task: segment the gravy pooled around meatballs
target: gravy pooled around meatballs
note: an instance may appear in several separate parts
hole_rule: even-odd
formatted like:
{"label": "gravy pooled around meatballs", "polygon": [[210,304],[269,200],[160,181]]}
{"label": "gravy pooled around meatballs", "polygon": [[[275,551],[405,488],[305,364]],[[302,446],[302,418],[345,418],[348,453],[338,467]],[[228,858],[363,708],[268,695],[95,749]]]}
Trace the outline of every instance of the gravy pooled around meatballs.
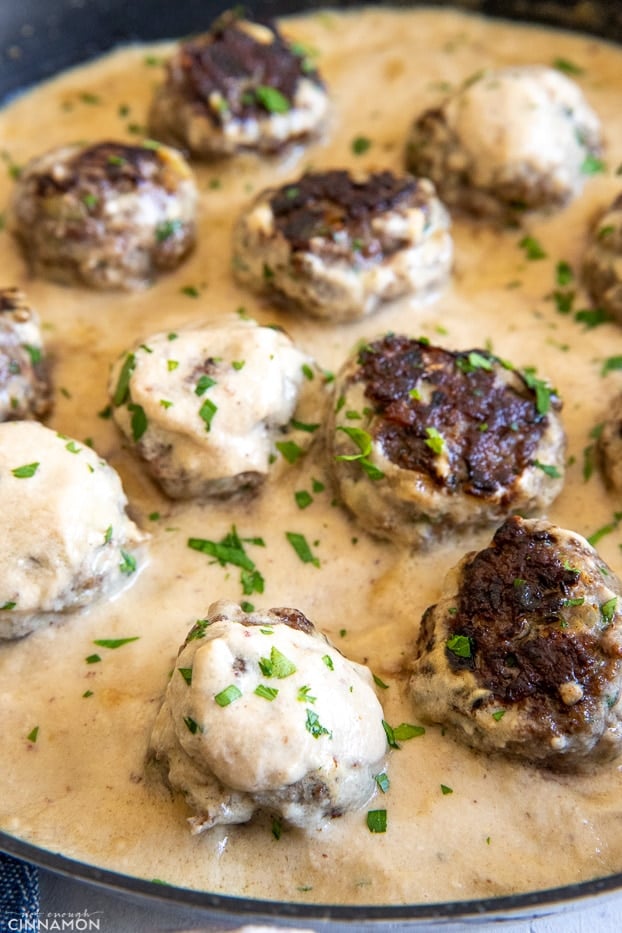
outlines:
{"label": "gravy pooled around meatballs", "polygon": [[469,213],[504,220],[518,216],[526,209],[559,208],[581,191],[586,160],[600,153],[601,133],[599,120],[576,83],[555,69],[539,66],[514,66],[486,70],[466,81],[439,106],[423,112],[415,121],[407,141],[406,164],[410,171],[430,178],[436,184],[440,196],[450,209],[459,208]]}
{"label": "gravy pooled around meatballs", "polygon": [[522,374],[484,350],[451,351],[406,336],[390,334],[363,346],[345,365],[335,380],[335,402],[327,424],[329,460],[342,502],[354,513],[362,527],[374,535],[418,546],[427,546],[452,531],[494,524],[512,513],[544,509],[559,493],[563,484],[565,436],[558,412],[562,405],[553,389],[530,370]]}
{"label": "gravy pooled around meatballs", "polygon": [[148,471],[170,497],[183,499],[228,495],[256,488],[273,468],[278,470],[285,460],[292,462],[308,448],[319,425],[324,398],[324,378],[310,356],[298,349],[281,329],[258,325],[255,321],[236,318],[149,336],[120,357],[111,373],[109,389],[115,420],[146,465]]}
{"label": "gravy pooled around meatballs", "polygon": [[25,295],[16,288],[0,288],[0,421],[19,420],[44,417],[51,405],[51,389],[48,370],[44,355],[38,314],[30,305]]}
{"label": "gravy pooled around meatballs", "polygon": [[87,446],[33,421],[0,423],[0,639],[17,638],[63,618],[103,596],[113,593],[127,583],[137,571],[136,549],[146,538],[126,514],[127,501],[116,471]]}
{"label": "gravy pooled around meatballs", "polygon": [[171,788],[182,792],[194,815],[188,820],[195,834],[219,824],[248,822],[256,811],[265,811],[300,829],[314,829],[345,812],[364,806],[375,792],[375,775],[382,770],[387,747],[382,710],[374,691],[370,670],[343,657],[300,611],[287,607],[245,613],[238,605],[222,601],[211,604],[207,617],[194,625],[178,655],[151,738],[151,755],[162,763]]}
{"label": "gravy pooled around meatballs", "polygon": [[382,303],[406,295],[425,296],[445,283],[450,271],[453,251],[448,214],[428,180],[396,175],[387,170],[356,178],[343,169],[303,175],[298,181],[262,192],[239,219],[234,232],[234,274],[241,283],[312,316],[338,322],[353,320],[374,312]]}
{"label": "gravy pooled around meatballs", "polygon": [[328,111],[329,102],[323,83],[306,50],[297,44],[286,42],[275,24],[249,21],[236,11],[228,11],[216,20],[208,32],[183,42],[167,64],[165,82],[157,89],[150,111],[149,122],[152,135],[188,150],[193,157],[203,158],[229,156],[241,150],[255,150],[261,153],[275,153],[291,142],[303,142],[320,130]]}
{"label": "gravy pooled around meatballs", "polygon": [[618,323],[622,323],[622,192],[606,210],[599,215],[590,233],[590,237],[583,261],[583,279],[594,302],[612,316]]}
{"label": "gravy pooled around meatballs", "polygon": [[64,284],[79,284],[98,289],[140,289],[151,284],[159,273],[176,268],[194,246],[197,191],[191,170],[179,152],[165,146],[138,146],[106,141],[87,146],[74,144],[56,148],[32,160],[24,169],[16,185],[12,204],[13,230],[34,273]]}
{"label": "gravy pooled around meatballs", "polygon": [[587,771],[594,762],[612,760],[622,749],[622,588],[619,580],[583,537],[542,520],[525,520],[515,517],[507,520],[485,550],[470,553],[447,575],[440,601],[425,612],[418,640],[418,655],[413,665],[410,688],[419,716],[453,729],[459,739],[484,752],[496,751],[559,770]]}

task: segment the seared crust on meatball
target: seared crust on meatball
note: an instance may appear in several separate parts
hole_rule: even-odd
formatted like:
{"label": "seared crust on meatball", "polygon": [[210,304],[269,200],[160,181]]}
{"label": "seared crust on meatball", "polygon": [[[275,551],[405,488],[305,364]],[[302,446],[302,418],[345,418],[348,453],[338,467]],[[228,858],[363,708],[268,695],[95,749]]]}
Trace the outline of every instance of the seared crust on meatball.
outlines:
{"label": "seared crust on meatball", "polygon": [[484,551],[469,553],[448,575],[440,601],[424,613],[410,687],[419,715],[452,728],[459,739],[484,752],[497,751],[560,770],[587,770],[593,763],[612,759],[622,750],[622,614],[621,583],[586,540],[579,535],[541,520],[525,520],[515,517],[507,520]]}
{"label": "seared crust on meatball", "polygon": [[171,788],[182,792],[195,815],[188,821],[195,834],[219,824],[247,822],[256,811],[266,811],[301,829],[312,829],[349,810],[364,806],[374,792],[374,775],[381,770],[387,747],[382,714],[368,669],[343,657],[299,610],[288,608],[245,612],[235,604],[222,601],[211,605],[206,619],[197,622],[181,648],[150,741],[151,756],[161,762]]}
{"label": "seared crust on meatball", "polygon": [[28,302],[25,295],[16,288],[0,288],[0,421],[19,420],[43,417],[49,410],[51,403],[51,389],[47,364],[44,358],[38,315]]}
{"label": "seared crust on meatball", "polygon": [[0,639],[16,638],[64,618],[105,595],[113,594],[133,578],[137,569],[136,549],[146,537],[126,514],[127,501],[117,472],[87,446],[33,421],[0,423]]}
{"label": "seared crust on meatball", "polygon": [[597,442],[600,464],[607,485],[615,492],[622,492],[622,394],[612,401],[608,416],[602,425]]}
{"label": "seared crust on meatball", "polygon": [[294,346],[288,336],[277,328],[258,325],[255,321],[236,318],[179,330],[172,341],[170,333],[159,333],[146,338],[122,355],[113,368],[109,388],[115,420],[146,465],[147,470],[171,498],[225,497],[240,492],[256,490],[270,471],[282,469],[285,455],[292,451],[290,462],[302,455],[313,441],[325,400],[324,381],[312,358]]}
{"label": "seared crust on meatball", "polygon": [[423,112],[415,121],[407,141],[406,164],[409,171],[431,178],[445,204],[473,214],[506,220],[527,209],[559,207],[578,194],[582,187],[585,158],[600,153],[601,137],[599,121],[576,84],[557,70],[540,66],[515,66],[486,71],[467,81],[439,106]]}
{"label": "seared crust on meatball", "polygon": [[262,192],[237,223],[234,234],[234,273],[240,282],[311,315],[335,321],[348,321],[372,313],[384,302],[408,294],[422,296],[443,284],[450,272],[453,245],[449,231],[449,217],[429,181],[382,171],[357,179],[344,170],[333,170],[321,173],[307,173],[295,182]]}
{"label": "seared crust on meatball", "polygon": [[599,216],[591,232],[590,239],[583,261],[583,277],[587,288],[594,302],[614,317],[618,322],[622,324],[622,194],[620,194],[606,211]]}
{"label": "seared crust on meatball", "polygon": [[303,50],[286,42],[274,24],[253,22],[230,10],[215,21],[209,32],[182,43],[168,63],[165,83],[157,91],[148,117],[153,136],[181,146],[198,158],[229,156],[240,150],[253,149],[263,153],[275,153],[291,142],[305,141],[319,130],[327,113],[328,101],[322,80]]}
{"label": "seared crust on meatball", "polygon": [[133,146],[115,142],[102,142],[88,146],[71,145],[54,149],[29,162],[18,181],[13,198],[13,228],[26,257],[35,273],[65,284],[77,283],[100,289],[140,289],[150,284],[158,273],[175,268],[194,246],[197,191],[191,171],[181,154],[167,147]]}
{"label": "seared crust on meatball", "polygon": [[370,533],[420,546],[436,541],[449,531],[494,524],[513,513],[543,509],[557,496],[563,483],[565,436],[558,414],[561,404],[555,392],[529,370],[522,374],[484,350],[450,351],[409,337],[390,334],[362,347],[345,365],[335,382],[335,403],[327,425],[330,462],[342,501]]}

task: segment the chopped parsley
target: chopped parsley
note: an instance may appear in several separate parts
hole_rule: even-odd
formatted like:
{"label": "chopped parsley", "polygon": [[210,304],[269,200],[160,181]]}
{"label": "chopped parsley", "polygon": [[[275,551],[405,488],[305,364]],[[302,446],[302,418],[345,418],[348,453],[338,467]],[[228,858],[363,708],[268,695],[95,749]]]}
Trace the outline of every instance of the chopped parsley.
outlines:
{"label": "chopped parsley", "polygon": [[310,563],[317,567],[320,567],[320,559],[314,556],[308,543],[304,535],[296,532],[286,532],[285,534],[287,539],[299,558],[304,563]]}
{"label": "chopped parsley", "polygon": [[200,397],[211,387],[217,384],[216,381],[209,376],[205,374],[200,376],[194,391],[196,395]]}
{"label": "chopped parsley", "polygon": [[194,719],[190,717],[184,717],[184,722],[189,732],[194,735],[198,732],[202,732],[202,730],[198,723]]}
{"label": "chopped parsley", "polygon": [[427,427],[425,429],[427,437],[424,442],[434,453],[438,455],[442,454],[445,448],[445,440],[435,427]]}
{"label": "chopped parsley", "polygon": [[526,258],[531,261],[543,259],[548,255],[538,240],[534,237],[530,235],[525,235],[519,242],[519,246],[525,253]]}
{"label": "chopped parsley", "polygon": [[121,552],[122,560],[119,566],[120,572],[129,576],[135,572],[137,568],[137,562],[135,557],[128,552],[122,549]]}
{"label": "chopped parsley", "polygon": [[282,441],[275,444],[276,448],[288,463],[293,464],[297,462],[304,453],[303,449],[293,441]]}
{"label": "chopped parsley", "polygon": [[322,657],[322,660],[326,666],[329,670],[334,671],[334,663],[330,655],[328,654],[327,654]]}
{"label": "chopped parsley", "polygon": [[493,719],[498,722],[502,719],[506,712],[506,710],[504,709],[498,709],[491,714]]}
{"label": "chopped parsley", "polygon": [[264,676],[269,678],[274,677],[279,679],[283,679],[295,673],[297,669],[295,664],[284,655],[274,646],[272,646],[269,659],[264,657],[259,659],[259,666],[261,671]]}
{"label": "chopped parsley", "polygon": [[200,297],[200,292],[195,286],[191,285],[186,285],[188,286],[183,286],[180,290],[180,292],[188,297],[195,298],[195,299]]}
{"label": "chopped parsley", "polygon": [[551,407],[551,397],[555,394],[555,390],[544,380],[537,378],[535,367],[527,367],[522,371],[522,376],[527,386],[535,392],[536,398],[536,409],[539,415],[547,414]]}
{"label": "chopped parsley", "polygon": [[304,702],[315,703],[317,697],[310,695],[311,687],[307,685],[304,685],[298,689],[297,698],[298,702]]}
{"label": "chopped parsley", "polygon": [[[389,689],[389,685],[383,682],[380,677],[375,674],[372,674],[373,680],[376,685],[381,689]],[[344,630],[341,631],[345,634]]]}
{"label": "chopped parsley", "polygon": [[40,466],[40,462],[33,462],[33,463],[22,465],[11,470],[12,474],[17,478],[30,478],[34,476]]}
{"label": "chopped parsley", "polygon": [[134,442],[138,442],[144,435],[148,427],[148,420],[145,412],[142,406],[134,403],[128,403],[128,409],[131,414],[131,431]]}
{"label": "chopped parsley", "polygon": [[240,580],[244,595],[249,595],[254,592],[263,593],[264,589],[264,579],[257,569],[255,564],[247,554],[244,548],[244,543],[250,543],[257,546],[265,546],[263,539],[259,538],[240,538],[234,525],[231,530],[221,541],[217,542],[200,538],[189,538],[187,542],[188,547],[214,558],[223,567],[229,564],[240,567],[241,571]]}
{"label": "chopped parsley", "polygon": [[157,242],[160,243],[164,242],[175,235],[182,229],[183,225],[181,219],[169,219],[157,225],[155,230],[155,234]]}
{"label": "chopped parsley", "polygon": [[101,656],[98,654],[91,654],[85,658],[86,663],[90,665],[91,664],[97,663],[101,662]]}
{"label": "chopped parsley", "polygon": [[615,596],[610,599],[600,606],[600,612],[604,626],[608,626],[613,620],[617,605],[617,596]]}
{"label": "chopped parsley", "polygon": [[0,611],[10,611],[15,608],[17,604],[16,601],[15,601],[10,600],[5,602],[1,607],[0,605]]}
{"label": "chopped parsley", "polygon": [[270,113],[286,113],[291,109],[291,105],[288,99],[277,89],[266,85],[260,85],[254,89],[254,96],[257,102],[266,110]]}
{"label": "chopped parsley", "polygon": [[306,720],[305,727],[310,734],[315,738],[318,738],[323,735],[327,735],[331,739],[333,734],[320,723],[318,714],[313,710],[306,708]]}
{"label": "chopped parsley", "polygon": [[374,775],[374,779],[378,787],[382,793],[387,793],[390,787],[390,781],[388,775],[384,772]]}
{"label": "chopped parsley", "polygon": [[372,449],[372,437],[367,432],[360,428],[348,426],[338,426],[337,430],[346,434],[354,443],[359,449],[359,453],[347,455],[345,454],[335,456],[336,461],[357,461],[367,474],[371,480],[378,480],[384,477],[384,473],[378,468],[368,459]]}
{"label": "chopped parsley", "polygon": [[387,813],[386,809],[368,810],[367,817],[367,826],[371,833],[385,833],[387,830]]}
{"label": "chopped parsley", "polygon": [[622,370],[622,355],[618,355],[616,356],[608,357],[604,362],[601,371],[601,375],[604,376],[610,372]]}
{"label": "chopped parsley", "polygon": [[226,707],[241,697],[242,693],[236,685],[231,684],[214,696],[214,699],[217,704],[222,707]]}
{"label": "chopped parsley", "polygon": [[554,68],[567,75],[578,76],[584,74],[584,68],[570,60],[562,57],[558,57],[553,60],[552,65]]}
{"label": "chopped parsley", "polygon": [[199,416],[204,422],[206,427],[206,431],[210,431],[211,427],[211,423],[218,409],[216,405],[210,399],[206,399],[199,410]]}
{"label": "chopped parsley", "polygon": [[38,737],[39,731],[39,727],[37,724],[26,737],[29,742],[36,743]]}
{"label": "chopped parsley", "polygon": [[314,500],[310,493],[305,490],[299,490],[294,492],[294,496],[296,503],[301,510],[306,508],[312,504]]}
{"label": "chopped parsley", "polygon": [[602,526],[591,535],[587,537],[588,543],[594,546],[604,537],[617,529],[619,524],[622,519],[622,512],[615,512],[612,521]]}
{"label": "chopped parsley", "polygon": [[446,649],[457,657],[468,659],[472,657],[473,649],[471,638],[468,636],[457,634],[453,634],[446,642]]}
{"label": "chopped parsley", "polygon": [[533,461],[533,465],[537,468],[541,470],[545,475],[551,478],[561,478],[562,475],[556,466],[549,464],[545,464],[537,459]]}
{"label": "chopped parsley", "polygon": [[128,637],[115,639],[97,639],[93,641],[94,645],[112,650],[118,649],[118,648],[135,641],[139,640],[140,636],[132,636]]}
{"label": "chopped parsley", "polygon": [[440,786],[442,794],[445,795],[449,795],[453,793],[453,789],[445,784],[441,784]]}
{"label": "chopped parsley", "polygon": [[602,174],[606,172],[606,165],[603,160],[593,154],[588,153],[583,161],[581,168],[581,172],[586,175]]}
{"label": "chopped parsley", "polygon": [[121,369],[113,397],[112,401],[114,406],[117,407],[125,403],[129,395],[129,387],[131,376],[134,370],[136,362],[134,353],[129,353],[126,357]]}
{"label": "chopped parsley", "polygon": [[312,423],[302,422],[295,419],[291,419],[290,424],[293,429],[302,431],[308,433],[314,433],[320,427],[320,423]]}
{"label": "chopped parsley", "polygon": [[282,823],[280,819],[273,816],[271,824],[271,831],[273,836],[277,841],[281,838],[282,832]]}
{"label": "chopped parsley", "polygon": [[352,140],[351,147],[353,154],[357,155],[361,155],[365,153],[370,149],[372,142],[367,136],[359,135]]}
{"label": "chopped parsley", "polygon": [[256,695],[269,701],[273,701],[280,691],[276,688],[267,686],[263,684],[259,684],[254,691],[255,695]]}
{"label": "chopped parsley", "polygon": [[179,673],[183,678],[187,685],[190,686],[192,682],[192,668],[178,668]]}
{"label": "chopped parsley", "polygon": [[487,371],[492,371],[493,365],[493,361],[488,357],[481,354],[476,351],[470,351],[467,356],[459,356],[456,361],[456,364],[463,373],[468,373],[480,369]]}

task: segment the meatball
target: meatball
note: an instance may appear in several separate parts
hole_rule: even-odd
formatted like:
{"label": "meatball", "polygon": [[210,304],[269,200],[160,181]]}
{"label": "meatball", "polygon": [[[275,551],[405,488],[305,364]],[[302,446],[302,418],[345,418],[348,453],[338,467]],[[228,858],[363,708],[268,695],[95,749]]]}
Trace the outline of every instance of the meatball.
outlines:
{"label": "meatball", "polygon": [[28,302],[25,295],[16,288],[0,288],[0,421],[19,420],[43,417],[48,412],[51,402],[51,389],[47,367],[43,354],[43,348],[38,315]]}
{"label": "meatball", "polygon": [[69,614],[118,589],[130,579],[137,569],[135,550],[145,537],[128,517],[125,510],[127,502],[117,473],[87,446],[32,421],[0,423],[0,639],[15,638],[62,619]]}
{"label": "meatball", "polygon": [[419,715],[453,729],[459,739],[484,752],[500,752],[559,770],[587,771],[593,762],[610,760],[622,751],[622,606],[620,581],[583,537],[542,520],[525,520],[513,516],[500,527],[488,548],[470,553],[448,574],[440,601],[424,612],[410,686]]}
{"label": "meatball", "polygon": [[152,475],[170,497],[184,499],[209,496],[227,496],[240,491],[256,488],[265,478],[272,465],[284,462],[279,450],[292,461],[301,455],[312,442],[324,396],[323,381],[311,357],[296,348],[281,330],[236,318],[169,333],[154,334],[119,358],[111,373],[110,388],[114,418]]}
{"label": "meatball", "polygon": [[134,146],[113,142],[102,142],[91,146],[70,145],[54,149],[31,161],[24,170],[17,184],[13,199],[13,228],[26,257],[35,273],[65,284],[77,283],[100,289],[138,289],[149,285],[159,272],[175,268],[193,247],[195,239],[196,186],[188,165],[178,152],[165,146]]}
{"label": "meatball", "polygon": [[618,322],[622,324],[622,192],[605,212],[599,216],[593,228],[583,261],[583,278],[593,301],[614,317]]}
{"label": "meatball", "polygon": [[234,232],[234,272],[240,282],[316,317],[339,322],[359,318],[376,310],[383,302],[405,295],[424,295],[443,284],[449,274],[452,258],[452,242],[449,230],[449,217],[429,181],[382,171],[357,180],[341,169],[303,175],[298,181],[263,192],[240,218]]}
{"label": "meatball", "polygon": [[450,208],[460,208],[471,213],[505,220],[526,209],[559,207],[580,192],[586,158],[599,154],[601,142],[600,123],[576,84],[557,70],[540,66],[516,66],[483,72],[465,83],[439,106],[423,112],[415,121],[407,140],[406,163],[410,171],[431,178],[437,186],[441,197]]}
{"label": "meatball", "polygon": [[292,141],[305,141],[321,127],[328,110],[328,99],[322,80],[302,47],[286,42],[275,25],[248,21],[239,12],[229,11],[214,22],[209,32],[182,43],[168,63],[165,83],[157,90],[150,110],[149,121],[152,135],[181,146],[198,158],[229,156],[241,150],[255,150],[262,153],[275,153]]}
{"label": "meatball", "polygon": [[603,424],[597,442],[601,468],[607,485],[615,492],[622,492],[622,394],[611,402],[609,415]]}
{"label": "meatball", "polygon": [[188,820],[195,834],[219,824],[248,822],[256,811],[266,811],[297,827],[310,830],[343,813],[364,806],[374,793],[374,776],[382,770],[386,749],[382,709],[374,692],[370,670],[343,657],[300,611],[286,607],[248,612],[223,600],[210,606],[207,618],[197,622],[180,650],[151,738],[151,755],[162,763],[172,788],[182,792],[195,815]]}
{"label": "meatball", "polygon": [[409,337],[390,334],[362,347],[345,365],[335,381],[335,403],[327,425],[330,462],[342,501],[370,533],[419,546],[433,542],[449,531],[497,523],[511,513],[543,509],[557,496],[563,483],[565,436],[558,414],[561,404],[555,392],[530,369],[522,374],[484,350],[452,352]]}

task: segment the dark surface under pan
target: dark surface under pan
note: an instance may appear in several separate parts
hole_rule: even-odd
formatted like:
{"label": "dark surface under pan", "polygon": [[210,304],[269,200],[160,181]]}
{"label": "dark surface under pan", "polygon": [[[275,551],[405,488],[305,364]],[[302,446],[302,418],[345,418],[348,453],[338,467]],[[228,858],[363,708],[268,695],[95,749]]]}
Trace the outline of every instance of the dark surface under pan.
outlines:
{"label": "dark surface under pan", "polygon": [[[369,924],[376,930],[395,930],[418,923],[463,921],[476,923],[531,917],[571,908],[574,902],[622,890],[622,874],[553,889],[495,898],[421,905],[349,906],[287,903],[225,896],[160,885],[74,861],[59,854],[40,849],[0,831],[0,850],[34,863],[53,872],[157,904],[204,911],[206,922],[220,921],[225,925],[251,923],[313,924],[315,929],[363,929]],[[204,29],[216,15],[233,4],[217,0],[0,0],[0,101],[54,73],[128,41],[172,38]],[[565,3],[514,0],[467,0],[450,4],[487,15],[558,25],[622,42],[622,1]],[[334,4],[288,0],[265,0],[244,5],[254,16],[271,17],[332,5],[347,8],[362,5],[352,0]],[[378,0],[374,5],[405,7],[418,4],[403,2],[384,3]],[[451,5],[428,2],[427,6]]]}

